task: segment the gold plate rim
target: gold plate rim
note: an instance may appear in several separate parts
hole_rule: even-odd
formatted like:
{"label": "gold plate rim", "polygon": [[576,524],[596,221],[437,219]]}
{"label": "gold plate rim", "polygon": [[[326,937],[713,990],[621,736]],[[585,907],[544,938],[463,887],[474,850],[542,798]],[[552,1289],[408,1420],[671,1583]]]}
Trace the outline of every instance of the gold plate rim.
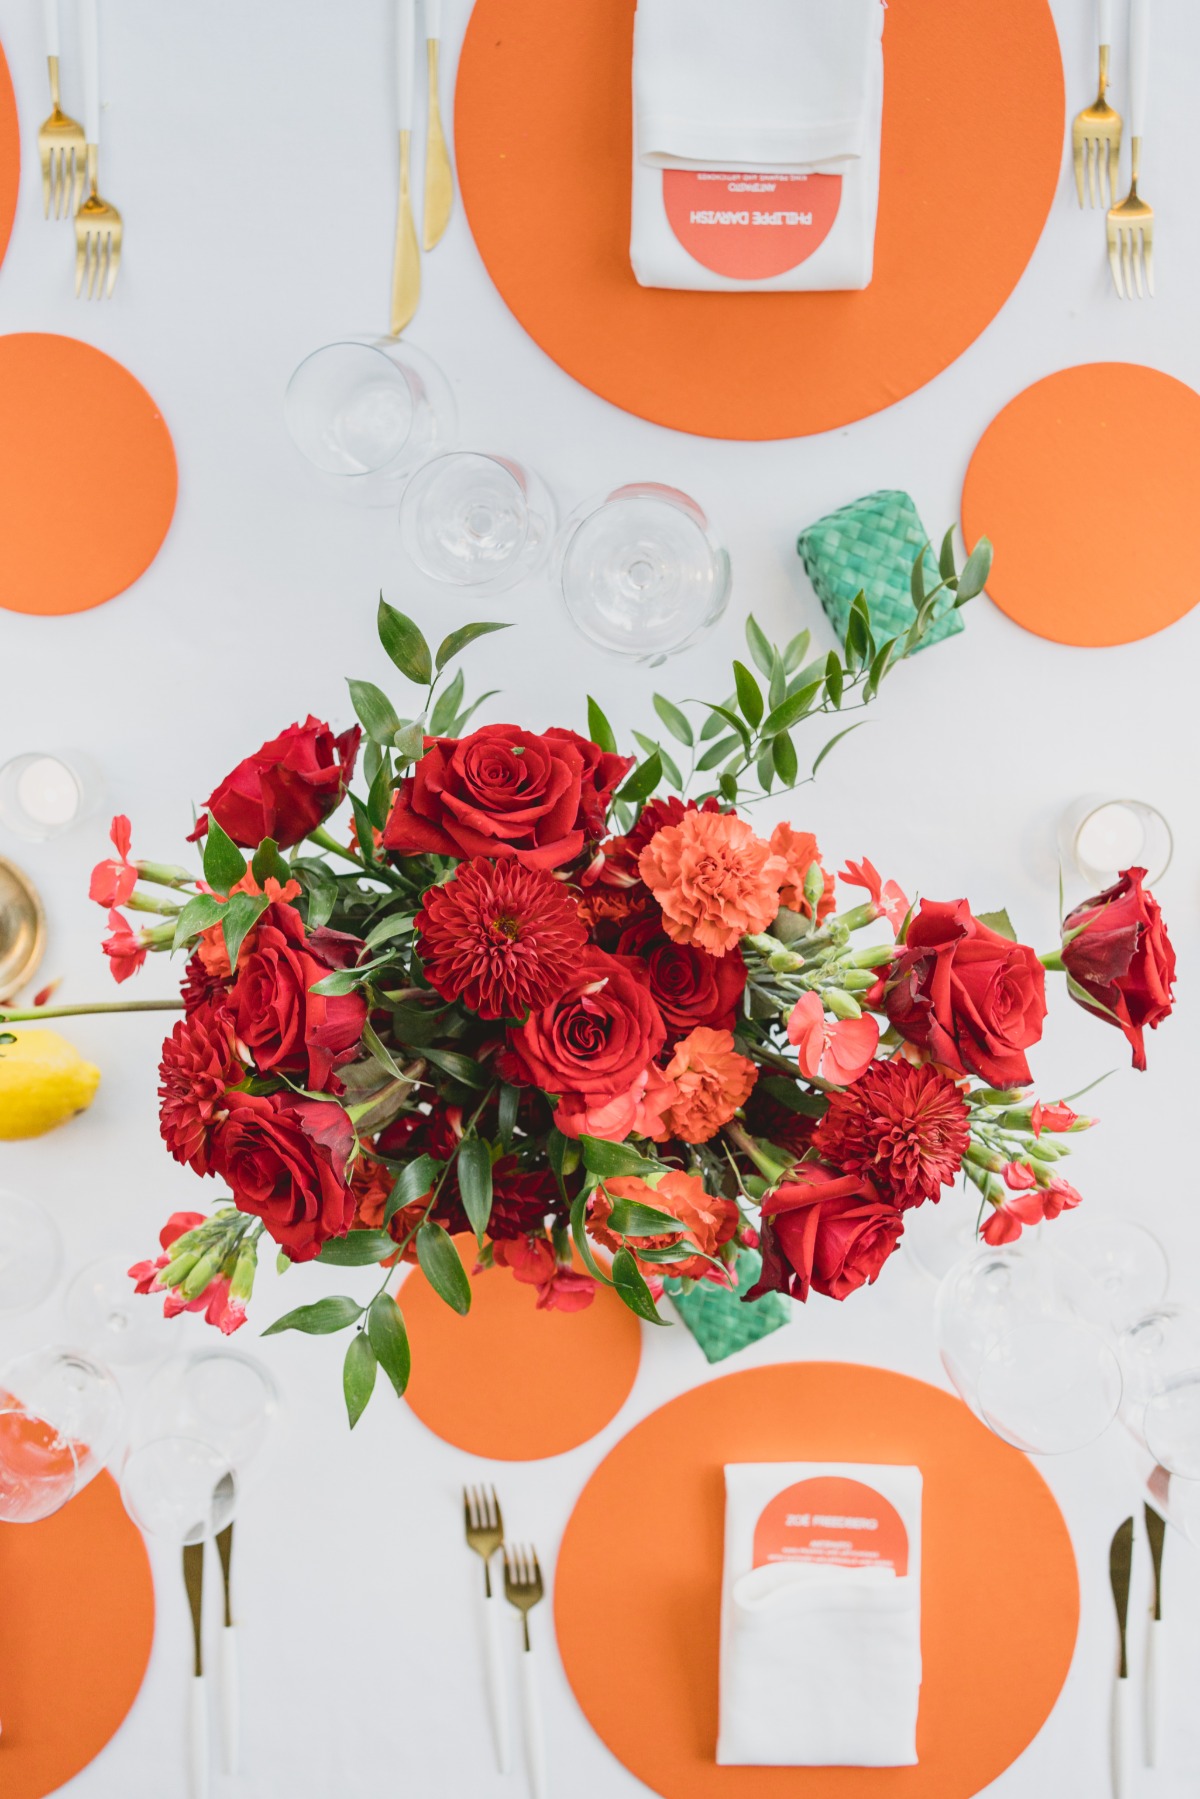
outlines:
{"label": "gold plate rim", "polygon": [[10,1000],[32,977],[41,963],[45,951],[46,925],[45,911],[40,896],[29,877],[15,863],[0,855],[0,875],[8,878],[25,900],[33,920],[33,942],[28,952],[19,960],[6,961],[0,957],[0,1000]]}

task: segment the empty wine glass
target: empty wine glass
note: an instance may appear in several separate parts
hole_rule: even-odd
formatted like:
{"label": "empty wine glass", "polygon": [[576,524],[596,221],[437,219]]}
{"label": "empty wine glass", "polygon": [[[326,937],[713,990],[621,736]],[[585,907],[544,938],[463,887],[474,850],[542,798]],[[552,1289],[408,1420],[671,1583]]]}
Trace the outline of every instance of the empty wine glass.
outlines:
{"label": "empty wine glass", "polygon": [[217,1449],[241,1479],[265,1449],[281,1409],[277,1385],[263,1364],[239,1352],[216,1347],[173,1359],[155,1372],[145,1390],[138,1412],[139,1438],[180,1437],[200,1440]]}
{"label": "empty wine glass", "polygon": [[454,436],[454,405],[450,388],[436,364],[410,341],[350,337],[312,352],[293,373],[284,399],[285,422],[293,441],[311,468],[348,499],[367,505],[394,505],[403,481],[422,463],[447,446]]}
{"label": "empty wine glass", "polygon": [[0,1371],[0,1520],[31,1523],[57,1512],[99,1473],[116,1445],[124,1418],[120,1391],[110,1372],[89,1358],[71,1349],[49,1348],[19,1358]]}
{"label": "empty wine glass", "polygon": [[1147,869],[1150,886],[1156,883],[1168,869],[1173,853],[1173,837],[1166,819],[1156,808],[1142,801],[1109,798],[1092,794],[1075,801],[1062,815],[1058,829],[1059,852],[1064,866],[1076,872],[1088,885],[1099,890],[1115,883],[1121,871],[1135,865]]}
{"label": "empty wine glass", "polygon": [[1144,1410],[1143,1431],[1146,1445],[1158,1464],[1172,1474],[1200,1482],[1200,1368],[1168,1378],[1148,1402]]}
{"label": "empty wine glass", "polygon": [[1099,1219],[1080,1213],[1068,1214],[1055,1223],[1052,1245],[1064,1292],[1075,1311],[1091,1321],[1117,1331],[1155,1307],[1165,1296],[1169,1279],[1169,1263],[1164,1247],[1146,1227],[1126,1220]]}
{"label": "empty wine glass", "polygon": [[30,1311],[46,1298],[58,1280],[63,1262],[63,1245],[57,1226],[43,1207],[25,1195],[0,1190],[0,1311]]}
{"label": "empty wine glass", "polygon": [[232,1520],[236,1508],[237,1488],[235,1473],[222,1453],[210,1443],[190,1438],[169,1436],[150,1439],[129,1452],[121,1477],[121,1493],[127,1512],[144,1532],[176,1544],[197,1543],[216,1535]]}
{"label": "empty wine glass", "polygon": [[9,759],[0,769],[0,824],[27,841],[41,842],[57,837],[83,821],[97,809],[103,792],[102,779],[91,759],[76,751],[29,751]]}
{"label": "empty wine glass", "polygon": [[64,1302],[65,1313],[73,1338],[105,1360],[123,1366],[145,1361],[163,1350],[164,1334],[174,1323],[163,1318],[161,1306],[136,1293],[128,1272],[130,1255],[105,1255],[81,1269],[68,1286]]}
{"label": "empty wine glass", "polygon": [[436,457],[417,471],[406,486],[401,502],[400,525],[406,551],[416,565],[430,578],[482,594],[504,591],[533,575],[546,559],[555,528],[556,510],[552,496],[537,474],[508,458],[460,450]]}
{"label": "empty wine glass", "polygon": [[731,574],[728,553],[714,541],[706,516],[696,502],[674,488],[651,483],[626,485],[576,510],[561,533],[557,557],[558,575],[569,616],[583,635],[595,646],[654,666],[691,645],[720,618],[730,598]]}
{"label": "empty wine glass", "polygon": [[979,1244],[979,1200],[971,1194],[945,1193],[937,1203],[928,1203],[913,1209],[906,1217],[902,1249],[920,1272],[936,1283]]}
{"label": "empty wine glass", "polygon": [[1161,1304],[1153,1307],[1125,1327],[1116,1341],[1124,1379],[1123,1420],[1134,1435],[1145,1441],[1145,1416],[1148,1405],[1171,1381],[1200,1369],[1200,1311],[1175,1305]]}

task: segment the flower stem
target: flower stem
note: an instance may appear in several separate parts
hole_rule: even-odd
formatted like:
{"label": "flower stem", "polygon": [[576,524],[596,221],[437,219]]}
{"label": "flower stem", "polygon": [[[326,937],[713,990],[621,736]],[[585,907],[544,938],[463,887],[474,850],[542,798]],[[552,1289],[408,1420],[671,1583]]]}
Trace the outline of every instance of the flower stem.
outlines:
{"label": "flower stem", "polygon": [[1039,958],[1044,968],[1049,971],[1064,971],[1065,967],[1060,950],[1045,952]]}
{"label": "flower stem", "polygon": [[324,827],[319,827],[308,834],[308,840],[350,862],[366,872],[372,872],[363,858],[348,847],[338,843]]}
{"label": "flower stem", "polygon": [[72,1005],[22,1009],[0,1008],[0,1025],[94,1014],[163,1011],[180,1011],[184,1009],[183,1000],[150,1000],[119,1002],[100,1002]]}

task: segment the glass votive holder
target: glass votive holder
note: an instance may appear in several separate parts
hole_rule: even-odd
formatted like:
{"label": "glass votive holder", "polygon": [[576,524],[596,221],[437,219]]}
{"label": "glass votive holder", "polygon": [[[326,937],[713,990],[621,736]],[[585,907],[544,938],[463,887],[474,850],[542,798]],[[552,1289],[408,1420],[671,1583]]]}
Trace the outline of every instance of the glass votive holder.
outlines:
{"label": "glass votive holder", "polygon": [[285,421],[292,440],[312,471],[345,499],[363,505],[394,505],[403,483],[419,465],[447,447],[454,437],[455,409],[449,385],[434,361],[409,341],[364,337],[351,337],[312,352],[296,369],[287,387],[284,404]]}
{"label": "glass votive holder", "polygon": [[539,476],[507,457],[468,451],[456,451],[437,456],[416,471],[405,488],[400,505],[400,527],[406,552],[418,568],[432,579],[483,595],[508,590],[536,573],[547,557],[558,517],[553,497]]}
{"label": "glass votive holder", "polygon": [[0,824],[19,837],[36,842],[51,840],[77,826],[97,809],[103,789],[97,770],[88,758],[75,751],[30,751],[11,758],[0,769]]}
{"label": "glass votive holder", "polygon": [[1149,884],[1154,885],[1168,869],[1173,853],[1173,837],[1167,821],[1157,809],[1142,801],[1090,795],[1079,799],[1063,813],[1058,830],[1059,853],[1064,867],[1077,873],[1091,888],[1102,889],[1112,885],[1127,867],[1146,868]]}
{"label": "glass votive holder", "polygon": [[615,654],[655,666],[695,643],[723,614],[730,596],[731,571],[728,553],[713,537],[708,519],[697,503],[676,489],[653,483],[635,483],[617,489],[576,509],[560,534],[556,568],[568,614],[579,631],[594,645]]}

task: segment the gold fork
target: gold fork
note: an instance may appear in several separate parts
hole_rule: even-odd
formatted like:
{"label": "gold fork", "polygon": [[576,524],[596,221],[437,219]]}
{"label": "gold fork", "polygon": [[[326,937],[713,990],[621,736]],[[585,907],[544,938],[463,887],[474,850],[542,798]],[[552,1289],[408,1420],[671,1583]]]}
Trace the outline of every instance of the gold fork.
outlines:
{"label": "gold fork", "polygon": [[1131,0],[1129,40],[1131,156],[1131,186],[1126,198],[1107,212],[1108,260],[1117,294],[1127,298],[1154,296],[1153,234],[1154,214],[1152,207],[1139,197],[1138,189],[1147,89],[1149,34],[1149,0]]}
{"label": "gold fork", "polygon": [[524,1737],[530,1788],[533,1799],[546,1799],[546,1776],[545,1740],[536,1664],[529,1633],[529,1612],[542,1600],[544,1591],[542,1575],[536,1554],[532,1547],[506,1547],[504,1553],[506,1598],[522,1615],[524,1653],[521,1658]]}
{"label": "gold fork", "polygon": [[59,25],[57,0],[45,0],[44,10],[48,68],[52,110],[37,134],[42,177],[44,216],[50,218],[52,202],[55,218],[62,218],[79,206],[84,176],[85,133],[81,124],[63,112],[60,102],[59,69]]}
{"label": "gold fork", "polygon": [[1080,207],[1085,205],[1085,174],[1090,206],[1111,205],[1116,198],[1122,123],[1121,117],[1107,101],[1112,30],[1112,0],[1098,0],[1099,72],[1098,94],[1094,103],[1080,112],[1073,124],[1072,141],[1075,179]]}
{"label": "gold fork", "polygon": [[501,1652],[499,1595],[493,1592],[491,1577],[491,1558],[503,1544],[503,1524],[501,1510],[494,1488],[463,1487],[465,1533],[468,1546],[483,1558],[485,1578],[485,1652],[487,1681],[498,1768],[503,1774],[511,1771],[511,1740]]}
{"label": "gold fork", "polygon": [[112,296],[121,257],[123,227],[120,212],[98,194],[99,84],[98,22],[96,0],[81,0],[80,17],[85,83],[85,114],[88,194],[75,215],[76,252],[75,295],[81,296],[86,278],[87,299]]}

